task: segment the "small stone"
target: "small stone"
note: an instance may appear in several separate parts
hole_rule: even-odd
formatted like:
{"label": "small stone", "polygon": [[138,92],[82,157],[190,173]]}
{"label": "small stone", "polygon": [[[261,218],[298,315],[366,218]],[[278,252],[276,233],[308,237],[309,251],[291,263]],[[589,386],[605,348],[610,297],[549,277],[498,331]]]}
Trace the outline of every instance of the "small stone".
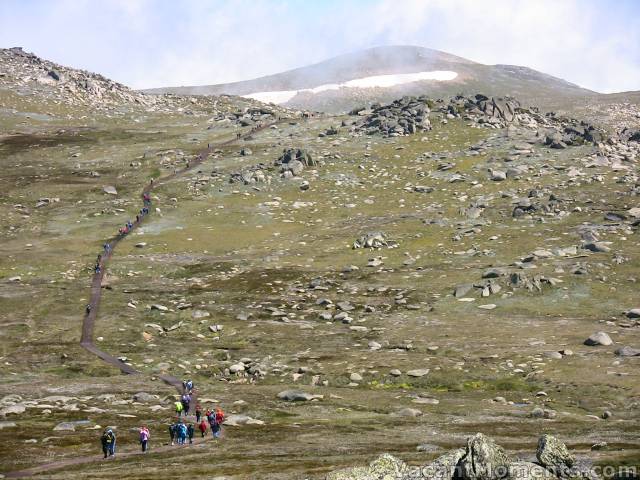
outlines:
{"label": "small stone", "polygon": [[407,372],[407,375],[411,377],[419,378],[425,376],[429,373],[430,369],[415,369]]}
{"label": "small stone", "polygon": [[587,338],[584,342],[585,345],[590,346],[608,346],[613,344],[613,342],[607,333],[601,331],[593,334]]}
{"label": "small stone", "polygon": [[421,410],[412,408],[404,408],[400,410],[398,410],[395,414],[395,415],[403,417],[417,417],[423,415],[423,413]]}

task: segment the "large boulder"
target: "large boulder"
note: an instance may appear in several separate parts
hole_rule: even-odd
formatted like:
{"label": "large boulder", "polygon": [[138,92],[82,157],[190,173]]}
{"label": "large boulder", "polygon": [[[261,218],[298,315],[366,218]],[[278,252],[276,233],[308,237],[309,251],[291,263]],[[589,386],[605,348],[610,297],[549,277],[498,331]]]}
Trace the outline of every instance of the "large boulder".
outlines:
{"label": "large boulder", "polygon": [[451,480],[455,475],[457,466],[466,453],[465,449],[458,449],[436,458],[433,462],[421,468],[420,471],[421,478],[433,480]]}
{"label": "large boulder", "polygon": [[543,435],[538,442],[536,456],[540,464],[558,476],[563,476],[568,470],[572,468],[575,463],[575,459],[568,450],[565,444],[555,437],[551,435]]}
{"label": "large boulder", "polygon": [[[387,239],[386,235],[382,232],[368,232],[358,238],[353,244],[353,249],[364,248],[380,248],[391,245]],[[391,242],[393,246],[396,242]]]}
{"label": "large boulder", "polygon": [[275,165],[278,166],[285,166],[290,163],[296,160],[301,162],[303,165],[308,167],[317,165],[317,162],[313,158],[311,154],[305,149],[285,149],[280,157],[276,160]]}
{"label": "large boulder", "polygon": [[326,480],[395,480],[403,478],[407,471],[407,465],[401,460],[388,454],[383,454],[375,460],[367,467],[355,467],[344,469],[331,473],[326,476]]}
{"label": "large boulder", "polygon": [[467,440],[467,445],[464,457],[460,460],[461,474],[462,478],[468,480],[497,480],[508,477],[509,473],[509,466],[513,461],[506,453],[503,448],[498,445],[491,439],[480,433],[479,433]]}

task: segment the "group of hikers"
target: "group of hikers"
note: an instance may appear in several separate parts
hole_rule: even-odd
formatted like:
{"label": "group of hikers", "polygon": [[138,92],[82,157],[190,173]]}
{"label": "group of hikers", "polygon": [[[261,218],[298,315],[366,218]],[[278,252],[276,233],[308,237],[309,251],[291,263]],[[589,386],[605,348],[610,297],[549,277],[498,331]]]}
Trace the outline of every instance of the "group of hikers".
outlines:
{"label": "group of hikers", "polygon": [[[195,412],[196,418],[196,424],[202,438],[206,437],[208,429],[210,430],[213,438],[220,438],[222,429],[222,425],[224,421],[224,412],[218,407],[213,411],[208,409],[203,416],[201,407],[197,404]],[[193,422],[185,423],[185,420],[178,417],[177,421],[169,425],[170,443],[173,446],[175,441],[179,445],[185,445],[188,438],[188,443],[192,445],[195,432],[195,426]]]}
{"label": "group of hikers", "polygon": [[135,217],[135,223],[130,220],[122,227],[118,228],[118,233],[121,237],[126,235],[133,229],[134,225],[140,223],[143,217],[149,213],[149,208],[148,208],[151,204],[150,194],[146,191],[143,195],[144,206]]}
{"label": "group of hikers", "polygon": [[[192,444],[196,430],[200,432],[201,438],[205,438],[209,430],[213,438],[220,438],[222,433],[222,426],[225,420],[225,415],[220,407],[204,411],[199,403],[194,407],[195,421],[188,421],[190,405],[194,389],[193,380],[184,380],[183,385],[183,393],[179,401],[175,401],[176,413],[176,419],[169,426],[170,445],[179,445]],[[115,456],[116,448],[116,436],[114,430],[110,427],[105,429],[101,437],[102,449],[105,458]],[[139,430],[139,442],[143,453],[147,452],[151,435],[147,425],[142,425]]]}

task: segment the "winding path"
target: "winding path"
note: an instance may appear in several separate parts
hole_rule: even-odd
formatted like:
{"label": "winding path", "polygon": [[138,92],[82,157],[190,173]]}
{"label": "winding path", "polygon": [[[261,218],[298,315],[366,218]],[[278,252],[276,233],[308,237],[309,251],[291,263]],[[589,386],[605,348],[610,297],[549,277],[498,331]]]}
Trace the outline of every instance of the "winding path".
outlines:
{"label": "winding path", "polygon": [[[100,271],[92,276],[90,300],[88,304],[90,308],[84,315],[80,345],[89,352],[95,355],[108,364],[116,367],[126,374],[136,375],[143,373],[131,366],[97,347],[94,342],[94,329],[99,309],[102,293],[103,280],[106,268],[118,244],[128,236],[128,234],[113,237],[104,242],[110,247],[107,251],[103,250],[100,265]],[[158,181],[150,181],[142,190],[141,197],[149,193],[155,188],[199,166],[215,149],[235,143],[240,140],[245,140],[257,132],[278,124],[280,120],[254,128],[247,133],[216,144],[209,144],[207,148],[197,153],[195,159],[190,161],[186,167],[162,178]],[[67,466],[103,461],[102,455],[73,458],[49,463],[18,471],[6,473],[5,478],[19,478],[26,477]],[[176,389],[179,394],[183,393],[183,381],[169,374],[162,374],[159,378]],[[129,233],[138,228],[151,214],[151,209],[148,214],[140,217],[137,221],[133,223],[133,228],[129,229]],[[118,458],[143,454],[136,450],[118,453]],[[155,452],[168,450],[177,448],[172,446],[154,448]],[[194,391],[192,397],[192,405],[197,403],[196,392]],[[194,439],[194,443],[200,443],[203,441]]]}

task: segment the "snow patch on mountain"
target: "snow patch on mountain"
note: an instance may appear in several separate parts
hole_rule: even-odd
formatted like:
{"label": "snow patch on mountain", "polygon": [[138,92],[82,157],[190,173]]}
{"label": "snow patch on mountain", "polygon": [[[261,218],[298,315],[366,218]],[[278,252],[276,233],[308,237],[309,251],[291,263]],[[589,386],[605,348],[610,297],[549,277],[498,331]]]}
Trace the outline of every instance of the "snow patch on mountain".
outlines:
{"label": "snow patch on mountain", "polygon": [[264,92],[256,92],[244,95],[242,96],[267,103],[283,104],[291,100],[299,93],[310,93],[315,94],[330,90],[337,90],[343,88],[387,88],[403,84],[426,80],[447,81],[455,79],[458,75],[455,71],[425,71],[415,73],[382,75],[372,76],[350,80],[343,83],[324,84],[310,89],[278,91]]}

